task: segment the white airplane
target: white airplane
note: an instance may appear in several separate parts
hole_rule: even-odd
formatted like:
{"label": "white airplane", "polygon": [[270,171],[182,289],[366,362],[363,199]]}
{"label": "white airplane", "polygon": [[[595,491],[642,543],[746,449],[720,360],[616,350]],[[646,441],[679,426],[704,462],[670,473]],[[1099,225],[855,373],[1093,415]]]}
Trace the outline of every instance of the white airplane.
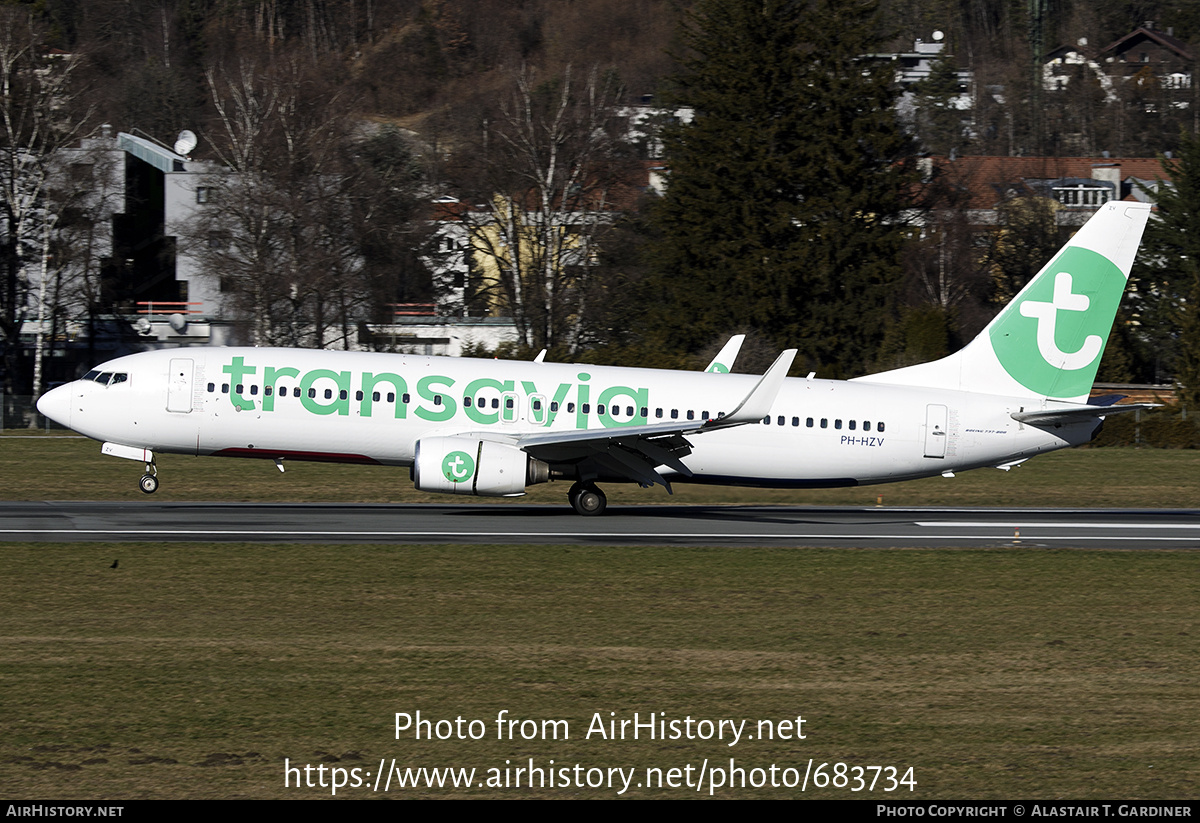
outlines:
{"label": "white airplane", "polygon": [[942,360],[846,381],[785,377],[796,351],[787,349],[761,377],[715,372],[690,372],[378,353],[266,348],[187,348],[151,351],[117,358],[44,395],[37,404],[43,415],[103,443],[102,453],[145,462],[142,491],[157,489],[156,453],[269,458],[281,469],[287,459],[408,466],[417,489],[463,495],[517,496],[537,482],[570,481],[569,501],[579,514],[599,515],[607,505],[598,483],[635,482],[644,487],[684,482],[791,488],[851,486],[912,479],[989,466],[1006,470],[1034,455],[1090,441],[1107,414],[1130,409],[1086,402],[1150,211],[1146,204],[1116,202],[1105,205],[968,347]]}

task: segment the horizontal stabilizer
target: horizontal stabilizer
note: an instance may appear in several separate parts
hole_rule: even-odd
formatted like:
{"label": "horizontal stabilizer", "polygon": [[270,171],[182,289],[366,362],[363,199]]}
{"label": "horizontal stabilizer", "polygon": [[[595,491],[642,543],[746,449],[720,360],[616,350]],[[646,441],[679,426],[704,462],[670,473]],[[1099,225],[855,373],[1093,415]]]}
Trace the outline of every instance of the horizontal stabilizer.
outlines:
{"label": "horizontal stabilizer", "polygon": [[1028,412],[1017,412],[1010,414],[1014,420],[1033,425],[1043,425],[1082,422],[1088,419],[1102,418],[1114,414],[1157,408],[1158,404],[1127,404],[1129,405],[1111,406],[1081,405]]}

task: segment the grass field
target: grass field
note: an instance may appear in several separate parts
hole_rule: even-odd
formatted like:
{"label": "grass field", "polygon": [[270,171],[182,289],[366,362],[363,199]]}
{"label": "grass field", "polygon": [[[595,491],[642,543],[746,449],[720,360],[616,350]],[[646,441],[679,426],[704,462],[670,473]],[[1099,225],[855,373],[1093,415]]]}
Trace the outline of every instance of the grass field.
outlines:
{"label": "grass field", "polygon": [[[1194,799],[1200,779],[1200,552],[623,548],[557,546],[6,544],[0,551],[0,791],[9,798],[73,799],[330,797],[330,788],[284,788],[284,761],[376,772],[382,757],[402,767],[475,768],[478,783],[519,767],[636,770],[627,797],[706,797],[683,784],[703,766],[769,770],[830,763],[911,768],[917,789],[870,793],[809,786],[805,797]],[[682,487],[672,499],[661,491],[609,488],[612,502],[848,504],[923,505],[1187,506],[1200,499],[1200,453],[1106,449],[1053,453],[1008,473],[990,470],[891,486],[800,493]],[[282,477],[269,462],[163,457],[159,500],[443,501],[414,493],[403,470],[296,464]],[[0,439],[0,466],[8,499],[148,499],[135,489],[139,465],[101,456],[93,441],[22,437]],[[745,721],[750,740],[610,740],[586,735],[593,717],[632,721],[634,712],[676,720]],[[616,797],[618,788],[394,788],[388,796],[473,797]],[[420,711],[423,718],[485,722],[483,740],[420,740],[394,731],[394,714]],[[567,720],[570,739],[497,740],[495,719],[502,710],[515,720]],[[756,723],[800,717],[806,739],[758,739]],[[716,787],[717,797],[797,797],[798,788]],[[680,769],[678,788],[637,787],[655,769]],[[551,484],[526,499],[561,504],[564,484]],[[363,787],[346,787],[337,797],[384,797]]]}
{"label": "grass field", "polygon": [[[876,505],[917,506],[1184,507],[1200,506],[1200,450],[1071,449],[1037,457],[1007,472],[986,469],[908,482],[855,488],[800,491],[676,485],[673,497],[660,487],[644,490],[631,485],[604,485],[611,504],[690,504]],[[152,499],[188,501],[387,502],[451,502],[451,497],[414,491],[406,469],[290,462],[282,475],[271,461],[159,455],[158,462],[161,487]],[[33,436],[0,437],[0,477],[11,478],[2,496],[11,500],[146,500],[136,483],[143,470],[140,463],[101,455],[99,444],[92,440]],[[568,484],[559,482],[530,487],[530,493],[514,502],[565,505]],[[471,498],[471,503],[515,501]]]}
{"label": "grass field", "polygon": [[[405,766],[477,768],[478,782],[504,763],[638,769],[727,764],[731,756],[745,769],[827,763],[912,768],[917,791],[888,794],[909,798],[1194,798],[1200,775],[1200,576],[1200,554],[1184,552],[972,551],[515,547],[8,544],[1,552],[3,643],[0,647],[0,782],[6,796],[47,798],[322,797],[329,789],[284,789],[284,761],[376,770],[381,757]],[[596,711],[605,719],[657,712],[674,719],[804,720],[805,740],[614,740],[584,737]],[[419,711],[426,718],[487,721],[483,740],[395,740],[394,713]],[[518,719],[567,719],[570,740],[496,740],[494,720],[501,709]],[[423,796],[617,796],[610,788],[483,789],[396,791]],[[798,796],[797,789],[717,789],[722,797]],[[694,796],[695,790],[634,788],[637,797]],[[806,796],[864,796],[810,786]],[[338,796],[378,797],[363,787]]]}

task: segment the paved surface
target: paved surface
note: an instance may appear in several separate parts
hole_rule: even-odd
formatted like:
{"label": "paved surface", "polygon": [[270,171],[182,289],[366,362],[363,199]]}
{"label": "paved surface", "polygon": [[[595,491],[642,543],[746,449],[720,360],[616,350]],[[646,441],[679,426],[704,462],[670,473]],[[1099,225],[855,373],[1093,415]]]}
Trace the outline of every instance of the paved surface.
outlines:
{"label": "paved surface", "polygon": [[581,518],[565,506],[473,504],[416,505],[137,503],[73,502],[0,503],[0,541],[192,541],[446,543],[562,543],[606,545],[734,545],[882,547],[945,546],[996,547],[1068,547],[1132,549],[1181,548],[1200,549],[1200,510],[844,508],[774,507],[614,506],[602,517]]}

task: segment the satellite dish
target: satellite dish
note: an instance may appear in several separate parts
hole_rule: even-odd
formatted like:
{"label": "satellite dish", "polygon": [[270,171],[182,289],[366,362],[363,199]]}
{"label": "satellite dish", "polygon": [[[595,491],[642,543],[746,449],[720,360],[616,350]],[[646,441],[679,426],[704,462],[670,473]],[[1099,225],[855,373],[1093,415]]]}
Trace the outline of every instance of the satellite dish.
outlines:
{"label": "satellite dish", "polygon": [[189,130],[184,130],[180,132],[174,145],[174,151],[178,154],[187,157],[195,149],[198,144],[198,139],[195,133]]}
{"label": "satellite dish", "polygon": [[943,32],[939,30],[935,30],[932,35],[934,41],[939,42],[943,40],[945,36]]}

